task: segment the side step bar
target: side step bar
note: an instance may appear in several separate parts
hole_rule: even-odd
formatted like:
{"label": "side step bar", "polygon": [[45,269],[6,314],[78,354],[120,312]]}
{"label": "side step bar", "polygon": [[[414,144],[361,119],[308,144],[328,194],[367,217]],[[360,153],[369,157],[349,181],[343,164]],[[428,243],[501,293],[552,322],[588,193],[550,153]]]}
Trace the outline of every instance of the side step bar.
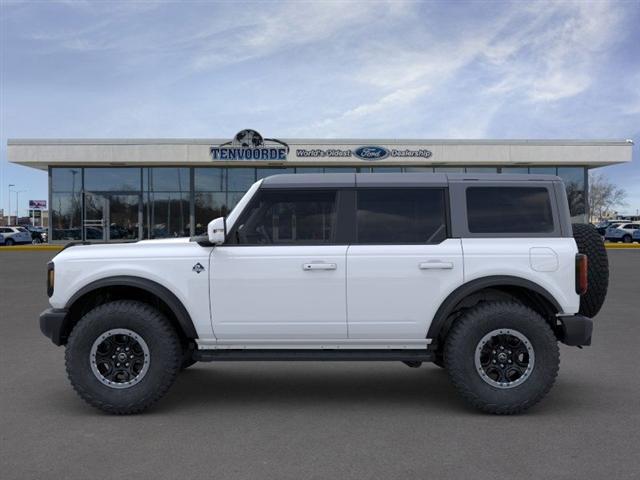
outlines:
{"label": "side step bar", "polygon": [[391,361],[414,362],[429,362],[434,360],[433,352],[425,350],[362,350],[322,349],[318,350],[302,349],[298,350],[288,349],[284,350],[270,349],[220,349],[218,350],[196,350],[193,354],[194,360],[201,361]]}

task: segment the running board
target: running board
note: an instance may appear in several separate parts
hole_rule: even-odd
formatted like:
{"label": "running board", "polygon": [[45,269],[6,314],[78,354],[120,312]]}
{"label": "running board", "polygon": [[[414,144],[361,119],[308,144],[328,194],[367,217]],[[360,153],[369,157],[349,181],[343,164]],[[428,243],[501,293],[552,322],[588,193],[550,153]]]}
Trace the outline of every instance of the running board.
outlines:
{"label": "running board", "polygon": [[291,349],[282,350],[272,349],[221,349],[219,350],[196,350],[193,354],[193,359],[199,361],[324,361],[391,361],[414,362],[429,362],[434,360],[433,352],[424,349],[416,350],[368,350],[356,349],[352,350],[338,349],[320,349],[316,350],[308,349],[301,349],[297,350]]}

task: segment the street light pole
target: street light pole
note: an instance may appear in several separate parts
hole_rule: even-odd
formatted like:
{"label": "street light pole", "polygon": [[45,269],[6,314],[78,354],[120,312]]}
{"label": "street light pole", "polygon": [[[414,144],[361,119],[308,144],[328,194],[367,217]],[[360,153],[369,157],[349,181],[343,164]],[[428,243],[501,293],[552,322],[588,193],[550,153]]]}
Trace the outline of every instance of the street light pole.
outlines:
{"label": "street light pole", "polygon": [[13,184],[9,184],[8,187],[9,202],[8,213],[7,218],[8,216],[8,224],[6,225],[11,225],[11,187],[12,187],[16,186]]}
{"label": "street light pole", "polygon": [[18,224],[19,206],[19,194],[27,191],[25,190],[19,190],[21,191],[16,191],[16,220],[15,218],[16,225]]}

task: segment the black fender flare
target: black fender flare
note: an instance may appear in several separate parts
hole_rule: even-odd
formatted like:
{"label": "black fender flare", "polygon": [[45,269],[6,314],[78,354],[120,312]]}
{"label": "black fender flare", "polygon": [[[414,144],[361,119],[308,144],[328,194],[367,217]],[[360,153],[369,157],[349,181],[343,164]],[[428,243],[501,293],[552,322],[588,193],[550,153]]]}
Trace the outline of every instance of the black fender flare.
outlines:
{"label": "black fender flare", "polygon": [[460,286],[447,296],[438,309],[428,330],[427,337],[436,341],[449,316],[450,316],[457,304],[470,295],[486,288],[495,287],[518,287],[530,290],[540,295],[544,298],[555,308],[557,312],[561,312],[562,308],[555,298],[544,288],[537,284],[529,280],[520,277],[512,276],[498,275],[479,278],[466,283]]}
{"label": "black fender flare", "polygon": [[102,288],[114,286],[125,287],[132,287],[144,290],[162,300],[169,308],[175,317],[186,338],[193,339],[199,338],[190,316],[183,304],[169,289],[154,281],[140,277],[132,276],[113,276],[103,278],[90,283],[80,289],[70,298],[66,304],[65,309],[69,310],[78,299],[91,292]]}

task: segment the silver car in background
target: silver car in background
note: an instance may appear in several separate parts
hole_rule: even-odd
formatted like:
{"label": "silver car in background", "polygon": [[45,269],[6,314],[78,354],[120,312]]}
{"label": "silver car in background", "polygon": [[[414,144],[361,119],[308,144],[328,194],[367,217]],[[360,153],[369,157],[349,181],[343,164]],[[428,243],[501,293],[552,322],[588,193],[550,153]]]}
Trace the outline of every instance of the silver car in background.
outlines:
{"label": "silver car in background", "polygon": [[4,245],[9,246],[23,244],[32,244],[32,239],[31,235],[24,227],[7,226],[5,227],[0,227],[0,233],[4,238]]}

